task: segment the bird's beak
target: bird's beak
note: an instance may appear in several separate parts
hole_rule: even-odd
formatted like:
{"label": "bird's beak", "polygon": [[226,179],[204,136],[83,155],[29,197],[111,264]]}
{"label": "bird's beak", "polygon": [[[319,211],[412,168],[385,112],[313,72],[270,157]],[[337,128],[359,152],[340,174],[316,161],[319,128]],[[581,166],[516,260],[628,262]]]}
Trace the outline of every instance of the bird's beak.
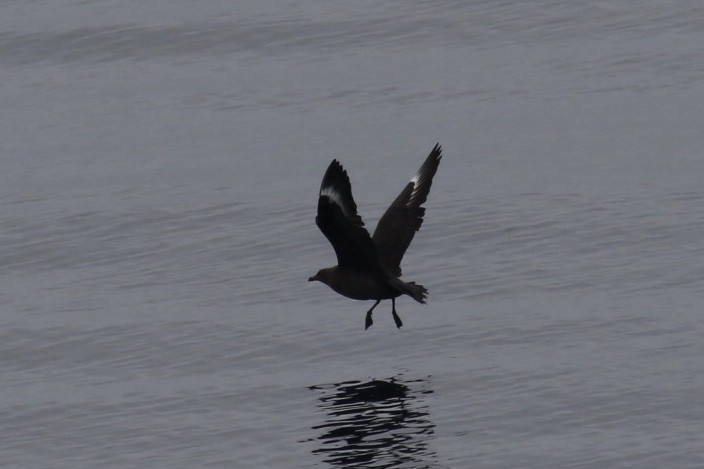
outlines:
{"label": "bird's beak", "polygon": [[309,283],[310,281],[314,281],[318,280],[317,274],[313,276],[308,279]]}

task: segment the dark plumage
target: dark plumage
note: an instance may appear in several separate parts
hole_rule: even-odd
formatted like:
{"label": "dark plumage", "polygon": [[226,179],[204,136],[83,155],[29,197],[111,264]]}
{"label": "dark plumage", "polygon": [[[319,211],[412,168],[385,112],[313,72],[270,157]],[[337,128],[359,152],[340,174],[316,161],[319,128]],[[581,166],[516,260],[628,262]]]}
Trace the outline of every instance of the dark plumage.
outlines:
{"label": "dark plumage", "polygon": [[368,233],[361,218],[357,213],[357,207],[352,195],[348,175],[337,160],[332,161],[325,174],[320,188],[316,224],[333,246],[338,260],[338,266],[322,269],[308,281],[322,281],[339,294],[356,300],[377,300],[366,314],[365,329],[372,325],[372,311],[384,299],[392,299],[392,314],[397,327],[403,327],[395,308],[395,299],[404,294],[410,296],[420,303],[424,303],[428,293],[426,288],[413,282],[405,282],[400,279],[401,272],[400,263],[416,232],[422,224],[425,210],[421,205],[426,201],[432,182],[442,156],[441,146],[437,143],[416,175],[409,182],[382,216],[372,237]]}

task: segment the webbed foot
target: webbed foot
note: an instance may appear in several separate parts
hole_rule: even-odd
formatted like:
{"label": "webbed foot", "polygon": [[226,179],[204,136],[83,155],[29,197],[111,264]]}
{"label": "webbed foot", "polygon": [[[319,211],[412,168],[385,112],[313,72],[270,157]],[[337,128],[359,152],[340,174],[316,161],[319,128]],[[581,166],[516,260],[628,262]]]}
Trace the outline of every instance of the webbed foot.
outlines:
{"label": "webbed foot", "polygon": [[403,326],[403,322],[402,321],[398,315],[395,309],[395,299],[392,299],[392,315],[396,325],[399,329]]}

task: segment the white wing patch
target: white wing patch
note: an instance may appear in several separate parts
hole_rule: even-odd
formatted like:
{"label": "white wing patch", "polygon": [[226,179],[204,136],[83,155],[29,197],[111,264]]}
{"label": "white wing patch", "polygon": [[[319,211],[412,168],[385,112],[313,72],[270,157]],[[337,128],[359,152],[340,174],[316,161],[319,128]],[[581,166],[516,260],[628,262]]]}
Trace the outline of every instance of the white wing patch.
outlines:
{"label": "white wing patch", "polygon": [[335,188],[331,186],[321,188],[320,195],[322,197],[326,197],[334,203],[339,206],[345,215],[348,216],[348,213],[346,212],[344,204],[343,205],[341,194],[335,190]]}
{"label": "white wing patch", "polygon": [[418,173],[409,181],[414,184],[413,185],[413,189],[411,194],[406,204],[407,207],[412,207],[417,196],[420,185],[421,175],[422,174]]}

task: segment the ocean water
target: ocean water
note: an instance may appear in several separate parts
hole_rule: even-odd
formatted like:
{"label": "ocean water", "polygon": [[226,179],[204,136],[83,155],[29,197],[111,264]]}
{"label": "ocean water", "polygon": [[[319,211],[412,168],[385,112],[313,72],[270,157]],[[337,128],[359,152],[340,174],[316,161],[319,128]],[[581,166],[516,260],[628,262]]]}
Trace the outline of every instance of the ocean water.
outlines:
{"label": "ocean water", "polygon": [[[530,467],[702,467],[704,422],[704,131],[704,6],[698,1],[577,1],[206,2],[53,1],[0,3],[0,464],[4,468],[183,467],[397,467],[401,468]],[[396,330],[386,301],[375,309],[375,326],[364,331],[364,313],[372,304],[345,299],[306,278],[335,261],[334,253],[314,223],[319,183],[332,157],[348,170],[359,211],[370,229],[438,141],[445,153],[431,190],[424,224],[403,259],[404,278],[424,284],[431,292],[426,306],[402,297],[397,306],[406,326]]]}

